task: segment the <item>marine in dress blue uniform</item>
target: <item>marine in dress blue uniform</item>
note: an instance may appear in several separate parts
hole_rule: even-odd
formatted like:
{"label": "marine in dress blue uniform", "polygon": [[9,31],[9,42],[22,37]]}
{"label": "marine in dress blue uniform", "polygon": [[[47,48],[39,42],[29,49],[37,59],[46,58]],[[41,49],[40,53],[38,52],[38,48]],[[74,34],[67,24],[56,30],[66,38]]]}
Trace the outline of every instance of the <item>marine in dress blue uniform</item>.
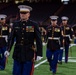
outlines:
{"label": "marine in dress blue uniform", "polygon": [[6,52],[7,40],[9,32],[8,25],[6,23],[6,18],[7,16],[3,14],[0,14],[0,70],[4,70],[5,69],[6,57],[4,55],[5,50]]}
{"label": "marine in dress blue uniform", "polygon": [[[68,55],[70,42],[72,41],[72,34],[73,34],[71,26],[67,24],[68,20],[68,17],[64,16],[60,18],[62,19],[62,25],[61,26],[63,38],[62,48],[66,49],[65,50],[65,63],[69,62],[68,61]],[[60,50],[59,58],[59,62],[62,63],[63,51],[63,49]]]}
{"label": "marine in dress blue uniform", "polygon": [[50,16],[51,20],[51,25],[47,27],[47,45],[46,56],[50,66],[50,70],[54,73],[52,74],[55,75],[57,66],[58,58],[58,56],[60,48],[60,38],[62,37],[61,33],[61,29],[57,24],[57,20],[58,16]]}
{"label": "marine in dress blue uniform", "polygon": [[[11,49],[11,46],[12,48],[14,42],[14,38],[16,38],[16,42],[13,54],[14,63],[13,66],[13,75],[33,75],[34,66],[35,52],[37,55],[38,60],[40,56],[41,58],[42,56],[42,45],[41,34],[39,30],[38,24],[35,22],[31,20],[29,20],[30,15],[30,11],[33,9],[29,6],[23,5],[19,5],[18,7],[20,10],[20,20],[14,22],[11,33],[10,32],[10,36],[8,42],[8,51],[5,52],[5,57],[7,54],[8,56]],[[34,44],[34,40],[36,40],[36,48],[35,50]]]}

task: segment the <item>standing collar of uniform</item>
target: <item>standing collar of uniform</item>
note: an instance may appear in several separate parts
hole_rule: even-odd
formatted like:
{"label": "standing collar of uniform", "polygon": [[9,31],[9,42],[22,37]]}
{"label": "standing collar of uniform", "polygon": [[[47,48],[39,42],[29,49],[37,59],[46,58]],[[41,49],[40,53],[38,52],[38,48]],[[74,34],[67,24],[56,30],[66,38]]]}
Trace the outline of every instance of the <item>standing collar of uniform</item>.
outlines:
{"label": "standing collar of uniform", "polygon": [[68,24],[63,25],[65,24],[61,24],[64,26],[68,26]]}
{"label": "standing collar of uniform", "polygon": [[57,25],[52,26],[54,25],[50,25],[53,27],[57,27],[59,25],[55,24]]}
{"label": "standing collar of uniform", "polygon": [[1,26],[6,26],[6,24],[4,23],[0,23]]}
{"label": "standing collar of uniform", "polygon": [[22,20],[20,19],[21,22],[28,22],[28,20],[26,21],[27,20]]}

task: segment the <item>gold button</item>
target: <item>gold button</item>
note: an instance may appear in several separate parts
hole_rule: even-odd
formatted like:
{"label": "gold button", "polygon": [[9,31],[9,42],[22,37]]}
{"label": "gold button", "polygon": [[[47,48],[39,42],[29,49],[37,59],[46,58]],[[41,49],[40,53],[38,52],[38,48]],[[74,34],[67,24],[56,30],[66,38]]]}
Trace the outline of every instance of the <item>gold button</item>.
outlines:
{"label": "gold button", "polygon": [[24,34],[23,32],[22,34]]}
{"label": "gold button", "polygon": [[25,23],[22,24],[25,25]]}
{"label": "gold button", "polygon": [[20,42],[23,43],[23,41]]}
{"label": "gold button", "polygon": [[17,33],[17,30],[16,31]]}
{"label": "gold button", "polygon": [[23,29],[24,31],[24,28]]}
{"label": "gold button", "polygon": [[24,39],[23,36],[22,39]]}
{"label": "gold button", "polygon": [[21,45],[23,45],[22,42]]}

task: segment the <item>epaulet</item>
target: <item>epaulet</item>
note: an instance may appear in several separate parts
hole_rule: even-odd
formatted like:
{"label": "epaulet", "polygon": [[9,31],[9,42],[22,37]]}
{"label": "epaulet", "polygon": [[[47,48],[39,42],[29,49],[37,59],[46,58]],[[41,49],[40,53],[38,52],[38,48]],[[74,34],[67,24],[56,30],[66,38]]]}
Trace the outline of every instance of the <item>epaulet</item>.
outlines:
{"label": "epaulet", "polygon": [[37,23],[36,21],[28,20],[29,21],[32,23],[38,24]]}
{"label": "epaulet", "polygon": [[9,24],[6,24],[6,26],[9,26]]}
{"label": "epaulet", "polygon": [[17,20],[12,23],[17,23],[21,21],[19,20]]}

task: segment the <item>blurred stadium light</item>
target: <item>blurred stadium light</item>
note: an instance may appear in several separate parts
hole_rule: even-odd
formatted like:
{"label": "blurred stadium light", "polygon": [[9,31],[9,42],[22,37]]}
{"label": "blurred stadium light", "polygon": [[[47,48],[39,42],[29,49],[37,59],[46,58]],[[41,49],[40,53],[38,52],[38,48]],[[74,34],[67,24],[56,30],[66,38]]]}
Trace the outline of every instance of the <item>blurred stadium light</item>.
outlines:
{"label": "blurred stadium light", "polygon": [[68,4],[70,0],[62,0],[60,1],[64,3],[62,4]]}

